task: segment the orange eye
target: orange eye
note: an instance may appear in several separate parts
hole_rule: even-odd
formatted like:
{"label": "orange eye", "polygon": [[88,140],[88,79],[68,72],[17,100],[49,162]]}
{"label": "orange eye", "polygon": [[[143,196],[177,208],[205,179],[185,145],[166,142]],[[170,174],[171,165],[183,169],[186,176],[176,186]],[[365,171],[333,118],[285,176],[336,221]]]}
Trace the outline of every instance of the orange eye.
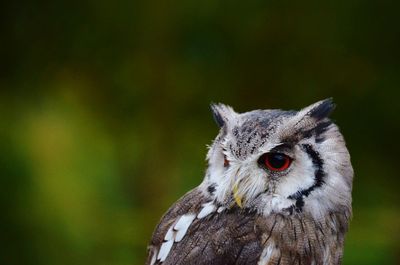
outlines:
{"label": "orange eye", "polygon": [[272,171],[283,171],[289,168],[289,167],[291,163],[291,158],[288,156],[284,154],[280,153],[266,153],[260,157],[260,163],[261,163],[267,168]]}

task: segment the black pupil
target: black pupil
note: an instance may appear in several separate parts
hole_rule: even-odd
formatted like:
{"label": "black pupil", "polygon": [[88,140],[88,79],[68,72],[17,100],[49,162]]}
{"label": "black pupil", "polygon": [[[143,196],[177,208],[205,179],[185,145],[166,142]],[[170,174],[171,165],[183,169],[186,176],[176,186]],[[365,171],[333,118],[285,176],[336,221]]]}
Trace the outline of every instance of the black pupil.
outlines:
{"label": "black pupil", "polygon": [[278,169],[283,167],[286,163],[286,159],[287,159],[285,155],[281,154],[270,154],[267,156],[268,162],[273,168],[277,168]]}

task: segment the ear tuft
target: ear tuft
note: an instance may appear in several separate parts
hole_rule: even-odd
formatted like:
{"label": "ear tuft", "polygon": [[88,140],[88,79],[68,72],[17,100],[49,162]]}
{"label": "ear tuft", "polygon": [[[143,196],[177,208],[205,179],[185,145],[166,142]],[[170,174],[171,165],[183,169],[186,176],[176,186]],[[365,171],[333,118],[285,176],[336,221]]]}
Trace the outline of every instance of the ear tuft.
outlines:
{"label": "ear tuft", "polygon": [[336,106],[333,102],[333,100],[332,98],[328,98],[328,99],[323,100],[313,104],[309,112],[309,116],[316,119],[317,120],[321,120],[329,116]]}
{"label": "ear tuft", "polygon": [[221,127],[225,126],[229,121],[229,120],[233,118],[233,116],[235,113],[233,109],[229,106],[219,103],[211,103],[210,106],[213,116],[214,119],[218,126]]}
{"label": "ear tuft", "polygon": [[225,122],[222,117],[220,111],[219,113],[219,109],[218,104],[212,103],[211,102],[210,106],[212,113],[214,119],[216,123],[219,127],[223,127],[225,123]]}

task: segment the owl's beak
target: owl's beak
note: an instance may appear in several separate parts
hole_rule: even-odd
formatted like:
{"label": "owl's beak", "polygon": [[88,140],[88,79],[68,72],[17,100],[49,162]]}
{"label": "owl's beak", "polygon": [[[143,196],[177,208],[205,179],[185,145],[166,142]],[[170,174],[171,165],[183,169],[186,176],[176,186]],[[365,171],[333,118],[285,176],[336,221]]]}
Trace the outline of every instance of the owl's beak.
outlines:
{"label": "owl's beak", "polygon": [[241,209],[242,207],[242,198],[243,198],[240,194],[239,196],[238,189],[238,184],[236,183],[233,188],[233,196],[236,203]]}

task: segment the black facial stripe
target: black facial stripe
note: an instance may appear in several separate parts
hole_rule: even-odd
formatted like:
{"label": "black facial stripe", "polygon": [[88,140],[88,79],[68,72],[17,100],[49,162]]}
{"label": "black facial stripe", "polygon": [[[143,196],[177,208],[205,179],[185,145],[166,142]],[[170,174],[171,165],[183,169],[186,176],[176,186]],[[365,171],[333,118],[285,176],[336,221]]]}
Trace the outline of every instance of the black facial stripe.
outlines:
{"label": "black facial stripe", "polygon": [[302,147],[303,149],[308,155],[312,160],[313,165],[315,169],[314,174],[314,184],[308,188],[303,190],[301,190],[289,196],[288,199],[291,199],[296,200],[295,206],[297,212],[301,212],[304,205],[304,198],[309,196],[310,193],[317,188],[321,187],[324,183],[325,171],[324,173],[323,166],[323,161],[318,153],[314,150],[312,146],[308,144],[303,144]]}

